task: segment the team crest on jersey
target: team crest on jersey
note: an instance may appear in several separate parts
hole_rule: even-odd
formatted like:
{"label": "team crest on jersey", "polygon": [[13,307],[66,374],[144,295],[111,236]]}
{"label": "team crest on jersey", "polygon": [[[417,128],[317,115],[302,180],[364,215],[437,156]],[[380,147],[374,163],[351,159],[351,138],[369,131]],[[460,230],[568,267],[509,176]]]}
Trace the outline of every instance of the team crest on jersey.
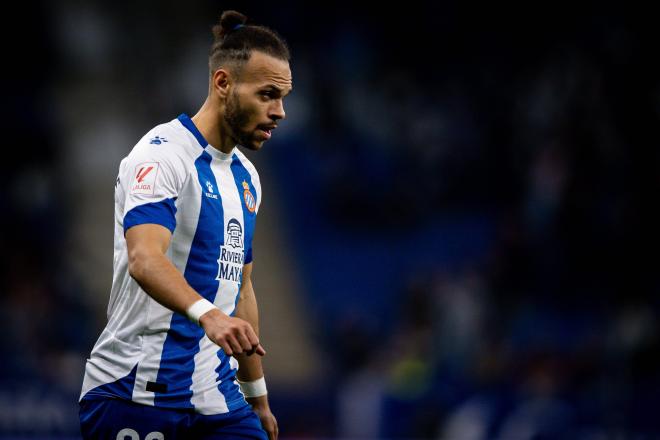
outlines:
{"label": "team crest on jersey", "polygon": [[136,166],[133,182],[131,184],[131,194],[154,194],[156,179],[159,167],[159,162],[146,162]]}
{"label": "team crest on jersey", "polygon": [[225,240],[225,244],[220,247],[220,258],[218,259],[219,271],[216,279],[221,279],[231,281],[238,283],[241,281],[244,260],[243,239],[243,233],[241,223],[233,217],[227,224]]}
{"label": "team crest on jersey", "polygon": [[244,189],[243,195],[245,204],[249,212],[254,213],[256,208],[256,201],[253,195],[250,191],[249,186],[249,185],[245,180],[241,183]]}

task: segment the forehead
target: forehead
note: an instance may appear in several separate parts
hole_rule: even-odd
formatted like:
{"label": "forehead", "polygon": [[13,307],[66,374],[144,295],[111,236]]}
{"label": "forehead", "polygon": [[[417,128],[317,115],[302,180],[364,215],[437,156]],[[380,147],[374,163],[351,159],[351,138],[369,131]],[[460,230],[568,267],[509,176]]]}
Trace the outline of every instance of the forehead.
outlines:
{"label": "forehead", "polygon": [[289,90],[292,86],[292,77],[290,67],[288,62],[257,51],[251,54],[250,58],[243,68],[240,81],[242,82],[254,84],[258,86],[270,84],[274,84],[280,88]]}

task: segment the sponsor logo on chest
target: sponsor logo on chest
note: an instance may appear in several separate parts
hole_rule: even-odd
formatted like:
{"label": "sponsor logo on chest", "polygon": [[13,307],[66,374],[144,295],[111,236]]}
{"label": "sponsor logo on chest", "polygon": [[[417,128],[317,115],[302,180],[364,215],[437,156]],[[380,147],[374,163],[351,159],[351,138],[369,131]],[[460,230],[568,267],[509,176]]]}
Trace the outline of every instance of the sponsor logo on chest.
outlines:
{"label": "sponsor logo on chest", "polygon": [[242,274],[242,270],[244,262],[244,246],[243,229],[238,219],[232,218],[227,224],[225,236],[225,244],[220,247],[220,256],[218,260],[219,270],[216,279],[231,281],[236,283],[240,283]]}

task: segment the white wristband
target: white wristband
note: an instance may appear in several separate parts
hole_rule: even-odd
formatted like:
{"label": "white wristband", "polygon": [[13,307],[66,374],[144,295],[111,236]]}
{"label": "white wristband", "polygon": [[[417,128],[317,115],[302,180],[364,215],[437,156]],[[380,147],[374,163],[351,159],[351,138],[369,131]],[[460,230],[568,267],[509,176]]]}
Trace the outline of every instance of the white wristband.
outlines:
{"label": "white wristband", "polygon": [[217,307],[212,303],[206,299],[202,298],[191,305],[188,309],[186,313],[189,319],[198,325],[200,317],[209,311]]}
{"label": "white wristband", "polygon": [[255,397],[259,397],[267,394],[267,390],[265,380],[263,376],[261,378],[253,381],[245,382],[237,381],[243,394],[247,398]]}

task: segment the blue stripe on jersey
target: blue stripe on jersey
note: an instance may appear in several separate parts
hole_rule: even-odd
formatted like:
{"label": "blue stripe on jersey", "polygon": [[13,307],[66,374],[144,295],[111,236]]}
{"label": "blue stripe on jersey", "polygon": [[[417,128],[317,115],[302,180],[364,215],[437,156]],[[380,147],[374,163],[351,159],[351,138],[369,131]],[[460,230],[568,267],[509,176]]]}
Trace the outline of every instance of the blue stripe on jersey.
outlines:
{"label": "blue stripe on jersey", "polygon": [[[217,281],[219,250],[224,241],[224,215],[221,199],[207,196],[207,186],[209,182],[214,188],[218,188],[215,177],[210,167],[211,157],[205,150],[195,162],[199,183],[201,187],[201,203],[198,223],[184,272],[185,279],[195,291],[210,301],[214,301],[218,288],[218,279]],[[168,385],[167,392],[155,392],[154,405],[163,407],[192,408],[191,397],[192,374],[194,369],[194,356],[199,350],[199,341],[204,335],[203,329],[190,321],[181,314],[175,313],[172,317],[170,326],[163,348],[157,382]]]}
{"label": "blue stripe on jersey", "polygon": [[158,224],[163,226],[174,232],[176,225],[176,220],[175,215],[177,210],[175,204],[176,197],[162,200],[158,202],[148,203],[134,207],[125,215],[123,223],[124,233],[131,227],[142,224]]}
{"label": "blue stripe on jersey", "polygon": [[197,128],[192,120],[184,112],[176,118],[192,133],[203,148],[207,146],[208,142]]}
{"label": "blue stripe on jersey", "polygon": [[[251,177],[248,171],[242,164],[235,153],[232,158],[231,169],[237,188],[243,209],[244,229],[244,242],[247,250],[245,264],[251,262],[251,253],[252,237],[255,224],[256,215],[248,210],[245,202],[243,182],[248,183],[250,191],[255,198],[256,196],[256,191],[251,181]],[[231,368],[228,357],[223,350],[218,350],[218,355],[220,363],[216,370],[219,382],[218,389],[225,397],[229,410],[232,411],[245,405],[245,401],[237,386],[234,382],[235,370]],[[231,315],[234,315],[236,308],[236,304],[239,298],[240,294],[236,296],[234,310]],[[248,255],[250,256],[249,262]]]}
{"label": "blue stripe on jersey", "polygon": [[94,388],[86,393],[83,399],[106,398],[131,400],[135,383],[137,368],[137,363],[129,374],[113,382],[104,384]]}
{"label": "blue stripe on jersey", "polygon": [[237,188],[243,210],[244,228],[245,234],[244,238],[245,248],[245,264],[252,262],[252,241],[256,217],[256,212],[250,212],[247,207],[244,192],[243,182],[245,181],[249,186],[249,190],[256,202],[258,195],[255,188],[252,183],[249,171],[245,168],[236,154],[234,154],[232,158],[231,169]]}
{"label": "blue stripe on jersey", "polygon": [[246,405],[246,402],[238,387],[234,382],[236,370],[231,368],[230,363],[230,359],[221,348],[217,353],[220,363],[215,371],[218,373],[218,388],[225,398],[226,403],[229,411],[233,411]]}

